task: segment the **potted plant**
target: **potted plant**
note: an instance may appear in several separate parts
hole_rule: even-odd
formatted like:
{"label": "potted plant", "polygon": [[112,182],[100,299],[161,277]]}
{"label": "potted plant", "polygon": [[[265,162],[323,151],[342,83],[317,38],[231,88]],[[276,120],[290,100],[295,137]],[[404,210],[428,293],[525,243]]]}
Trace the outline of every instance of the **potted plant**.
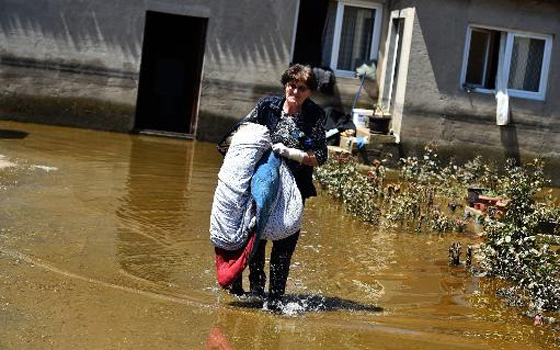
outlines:
{"label": "potted plant", "polygon": [[387,112],[387,108],[381,103],[378,103],[374,105],[373,111],[374,110],[373,114],[369,118],[369,125],[370,133],[375,134],[389,134],[390,129],[391,115]]}

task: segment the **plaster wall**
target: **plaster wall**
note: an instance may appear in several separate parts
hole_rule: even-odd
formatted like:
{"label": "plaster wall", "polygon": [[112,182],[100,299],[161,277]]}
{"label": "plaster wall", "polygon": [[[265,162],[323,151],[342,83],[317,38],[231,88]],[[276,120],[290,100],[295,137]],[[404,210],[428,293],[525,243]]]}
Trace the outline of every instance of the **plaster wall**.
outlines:
{"label": "plaster wall", "polygon": [[[462,1],[458,0],[395,1],[396,8],[414,7],[415,11],[407,73],[406,90],[399,134],[405,153],[418,153],[427,142],[437,143],[440,152],[461,158],[470,158],[480,154],[493,159],[515,158],[519,160],[536,156],[549,158],[550,173],[558,173],[560,154],[560,68],[557,63],[560,56],[560,5],[557,1],[481,0]],[[546,97],[544,101],[515,98],[509,98],[512,121],[508,126],[496,126],[496,101],[493,94],[469,93],[461,87],[460,78],[468,26],[470,24],[489,26],[504,30],[551,34],[553,38],[551,60]],[[556,175],[555,183],[560,183],[560,178]]]}
{"label": "plaster wall", "polygon": [[[146,10],[209,18],[197,132],[198,139],[215,140],[226,131],[230,124],[244,116],[262,95],[281,92],[279,78],[289,62],[298,1],[279,1],[175,0],[116,0],[110,3],[102,0],[55,0],[47,1],[5,0],[0,3],[0,73],[3,83],[0,87],[0,118],[128,132],[133,126]],[[177,42],[189,33],[177,33]]]}

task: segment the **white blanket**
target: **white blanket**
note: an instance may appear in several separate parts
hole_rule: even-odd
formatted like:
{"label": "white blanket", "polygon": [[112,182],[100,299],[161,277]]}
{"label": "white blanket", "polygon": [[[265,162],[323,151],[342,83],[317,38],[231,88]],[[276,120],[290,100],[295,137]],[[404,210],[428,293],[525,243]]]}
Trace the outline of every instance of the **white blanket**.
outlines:
{"label": "white blanket", "polygon": [[[256,209],[250,191],[250,184],[256,165],[266,151],[270,149],[271,141],[268,130],[265,126],[250,123],[242,126],[233,136],[218,176],[218,184],[215,191],[210,220],[210,238],[213,245],[226,250],[235,250],[243,247],[251,231],[256,227]],[[301,196],[292,174],[283,161],[279,170],[279,183],[278,190],[261,234],[261,238],[275,240],[284,238],[298,231],[301,226],[303,208]]]}
{"label": "white blanket", "polygon": [[262,233],[261,239],[269,239],[274,241],[285,238],[295,233],[300,230],[302,222],[303,207],[303,203],[300,191],[297,187],[294,177],[284,161],[282,162],[279,169],[279,184],[277,194],[275,200],[271,206],[271,211]]}

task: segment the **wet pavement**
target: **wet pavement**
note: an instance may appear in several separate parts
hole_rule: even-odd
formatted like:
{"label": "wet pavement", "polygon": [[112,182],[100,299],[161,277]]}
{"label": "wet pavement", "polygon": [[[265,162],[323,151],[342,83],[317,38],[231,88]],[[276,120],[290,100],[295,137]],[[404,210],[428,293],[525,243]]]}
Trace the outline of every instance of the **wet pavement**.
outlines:
{"label": "wet pavement", "polygon": [[221,291],[215,283],[214,258],[208,235],[210,207],[222,158],[210,143],[7,122],[0,122],[0,349],[532,349],[548,349],[560,346],[551,327],[536,327],[517,310],[505,308],[493,295],[493,282],[474,278],[461,267],[448,267],[447,248],[453,241],[472,242],[474,238],[463,235],[419,235],[407,232],[388,231],[356,220],[325,194],[308,201],[304,219],[304,227],[294,258],[287,288],[288,300],[282,314],[269,313],[257,303],[237,299]]}

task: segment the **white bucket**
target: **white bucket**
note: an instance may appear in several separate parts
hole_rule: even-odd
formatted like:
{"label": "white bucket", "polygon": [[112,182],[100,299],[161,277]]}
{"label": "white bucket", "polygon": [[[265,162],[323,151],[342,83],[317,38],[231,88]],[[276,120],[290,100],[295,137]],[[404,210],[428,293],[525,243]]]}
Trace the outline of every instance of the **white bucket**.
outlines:
{"label": "white bucket", "polygon": [[356,127],[368,127],[369,121],[369,116],[373,116],[373,110],[367,109],[354,109],[353,112],[352,120]]}

